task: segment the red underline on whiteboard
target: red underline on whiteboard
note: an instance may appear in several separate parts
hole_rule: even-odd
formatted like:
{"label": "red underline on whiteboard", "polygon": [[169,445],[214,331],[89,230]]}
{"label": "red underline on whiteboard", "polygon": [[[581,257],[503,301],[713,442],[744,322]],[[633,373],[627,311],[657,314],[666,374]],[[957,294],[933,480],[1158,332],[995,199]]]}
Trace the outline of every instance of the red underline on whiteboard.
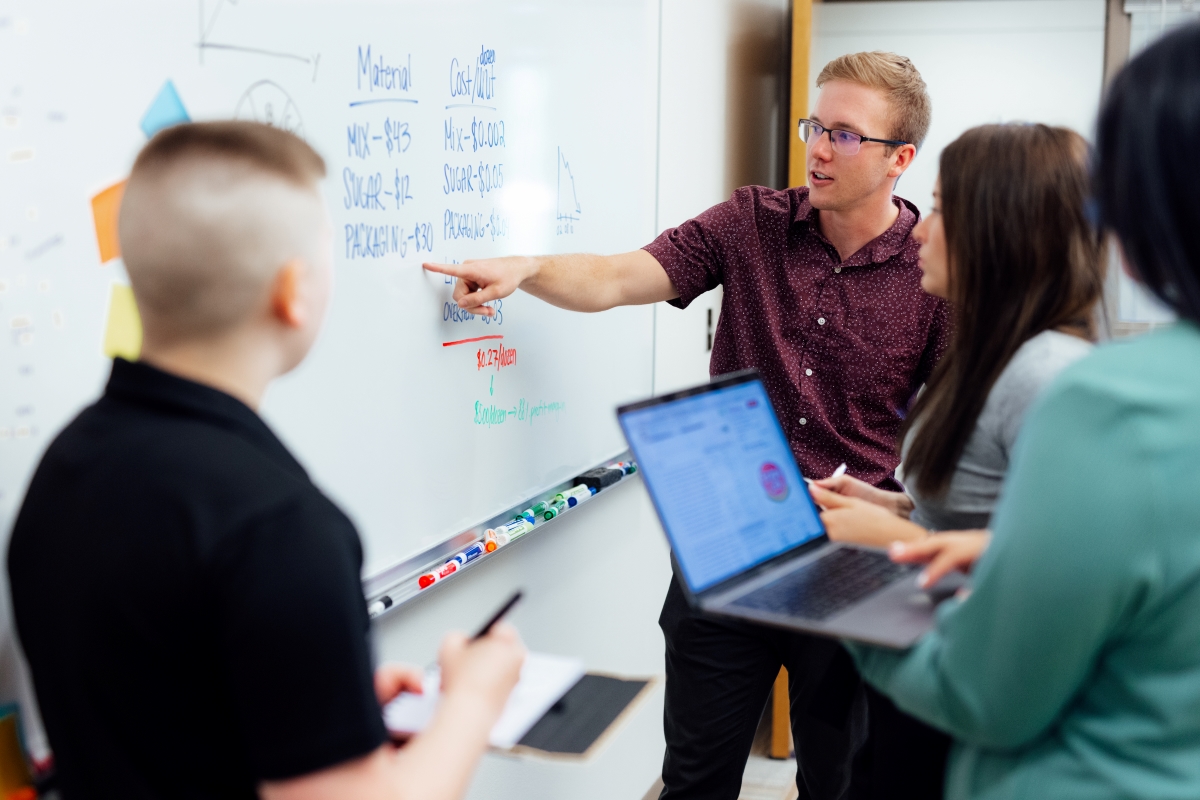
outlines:
{"label": "red underline on whiteboard", "polygon": [[483,336],[448,342],[443,342],[442,346],[445,347],[488,340],[502,339],[504,335],[486,335],[488,336]]}

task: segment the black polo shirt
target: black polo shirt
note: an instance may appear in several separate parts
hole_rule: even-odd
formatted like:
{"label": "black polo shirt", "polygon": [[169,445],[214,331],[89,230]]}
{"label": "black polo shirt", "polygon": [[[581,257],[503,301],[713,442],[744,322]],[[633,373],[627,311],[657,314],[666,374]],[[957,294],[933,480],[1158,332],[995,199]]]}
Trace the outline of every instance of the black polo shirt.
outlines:
{"label": "black polo shirt", "polygon": [[12,533],[8,563],[17,629],[31,667],[37,695],[66,798],[255,797],[259,781],[299,776],[369,753],[386,740],[374,690],[366,608],[360,585],[361,545],[352,523],[318,488],[255,412],[227,394],[144,365],[117,359],[103,398],[80,414],[51,444],[35,473]]}

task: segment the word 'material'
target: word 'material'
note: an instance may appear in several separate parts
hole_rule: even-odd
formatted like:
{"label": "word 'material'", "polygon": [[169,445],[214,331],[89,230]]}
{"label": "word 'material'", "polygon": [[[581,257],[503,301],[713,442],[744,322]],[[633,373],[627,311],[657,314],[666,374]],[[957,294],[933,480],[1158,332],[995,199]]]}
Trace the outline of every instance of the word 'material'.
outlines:
{"label": "word 'material'", "polygon": [[358,88],[361,89],[365,81],[369,91],[379,90],[409,92],[412,86],[412,53],[407,54],[405,61],[398,63],[388,63],[382,54],[378,56],[378,61],[372,59],[371,45],[367,46],[365,54],[361,44],[358,48],[357,73]]}

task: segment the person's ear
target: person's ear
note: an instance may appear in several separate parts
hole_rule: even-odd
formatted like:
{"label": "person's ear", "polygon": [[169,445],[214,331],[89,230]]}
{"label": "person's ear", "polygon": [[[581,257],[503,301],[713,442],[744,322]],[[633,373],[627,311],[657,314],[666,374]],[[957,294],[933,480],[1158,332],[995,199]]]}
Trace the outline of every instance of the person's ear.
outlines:
{"label": "person's ear", "polygon": [[914,145],[910,144],[906,144],[898,147],[893,153],[891,157],[891,165],[888,173],[888,177],[897,178],[905,172],[911,165],[916,153],[916,149]]}
{"label": "person's ear", "polygon": [[307,268],[301,259],[292,259],[280,267],[274,280],[271,295],[271,309],[273,316],[287,327],[300,328],[306,323],[309,311],[306,305],[303,288]]}

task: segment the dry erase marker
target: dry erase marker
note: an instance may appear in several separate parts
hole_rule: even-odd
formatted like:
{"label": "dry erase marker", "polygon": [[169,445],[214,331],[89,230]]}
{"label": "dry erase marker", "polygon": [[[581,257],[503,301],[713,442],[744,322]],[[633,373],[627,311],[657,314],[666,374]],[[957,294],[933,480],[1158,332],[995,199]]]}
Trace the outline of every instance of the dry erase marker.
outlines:
{"label": "dry erase marker", "polygon": [[459,566],[463,566],[483,555],[486,551],[483,542],[476,542],[461,552],[455,555],[451,560],[457,562]]}
{"label": "dry erase marker", "polygon": [[558,494],[556,498],[568,500],[574,499],[580,501],[587,499],[593,494],[592,490],[586,485],[579,485]]}
{"label": "dry erase marker", "polygon": [[438,573],[433,571],[422,575],[418,579],[418,585],[419,589],[423,589],[427,588],[440,580]]}
{"label": "dry erase marker", "polygon": [[544,519],[548,520],[552,519],[560,514],[568,508],[567,502],[560,500],[555,500],[544,514]]}
{"label": "dry erase marker", "polygon": [[389,596],[384,595],[368,607],[368,612],[369,616],[374,617],[382,613],[393,605],[393,602]]}
{"label": "dry erase marker", "polygon": [[531,516],[535,517],[541,515],[546,509],[548,505],[546,502],[539,502],[522,512],[522,516],[527,517]]}
{"label": "dry erase marker", "polygon": [[500,546],[497,539],[497,535],[495,529],[487,529],[485,532],[484,542],[485,550],[490,553],[495,551]]}
{"label": "dry erase marker", "polygon": [[501,531],[509,536],[510,541],[534,529],[534,525],[528,522],[528,520],[522,519],[520,520],[515,520],[502,527],[498,533]]}

